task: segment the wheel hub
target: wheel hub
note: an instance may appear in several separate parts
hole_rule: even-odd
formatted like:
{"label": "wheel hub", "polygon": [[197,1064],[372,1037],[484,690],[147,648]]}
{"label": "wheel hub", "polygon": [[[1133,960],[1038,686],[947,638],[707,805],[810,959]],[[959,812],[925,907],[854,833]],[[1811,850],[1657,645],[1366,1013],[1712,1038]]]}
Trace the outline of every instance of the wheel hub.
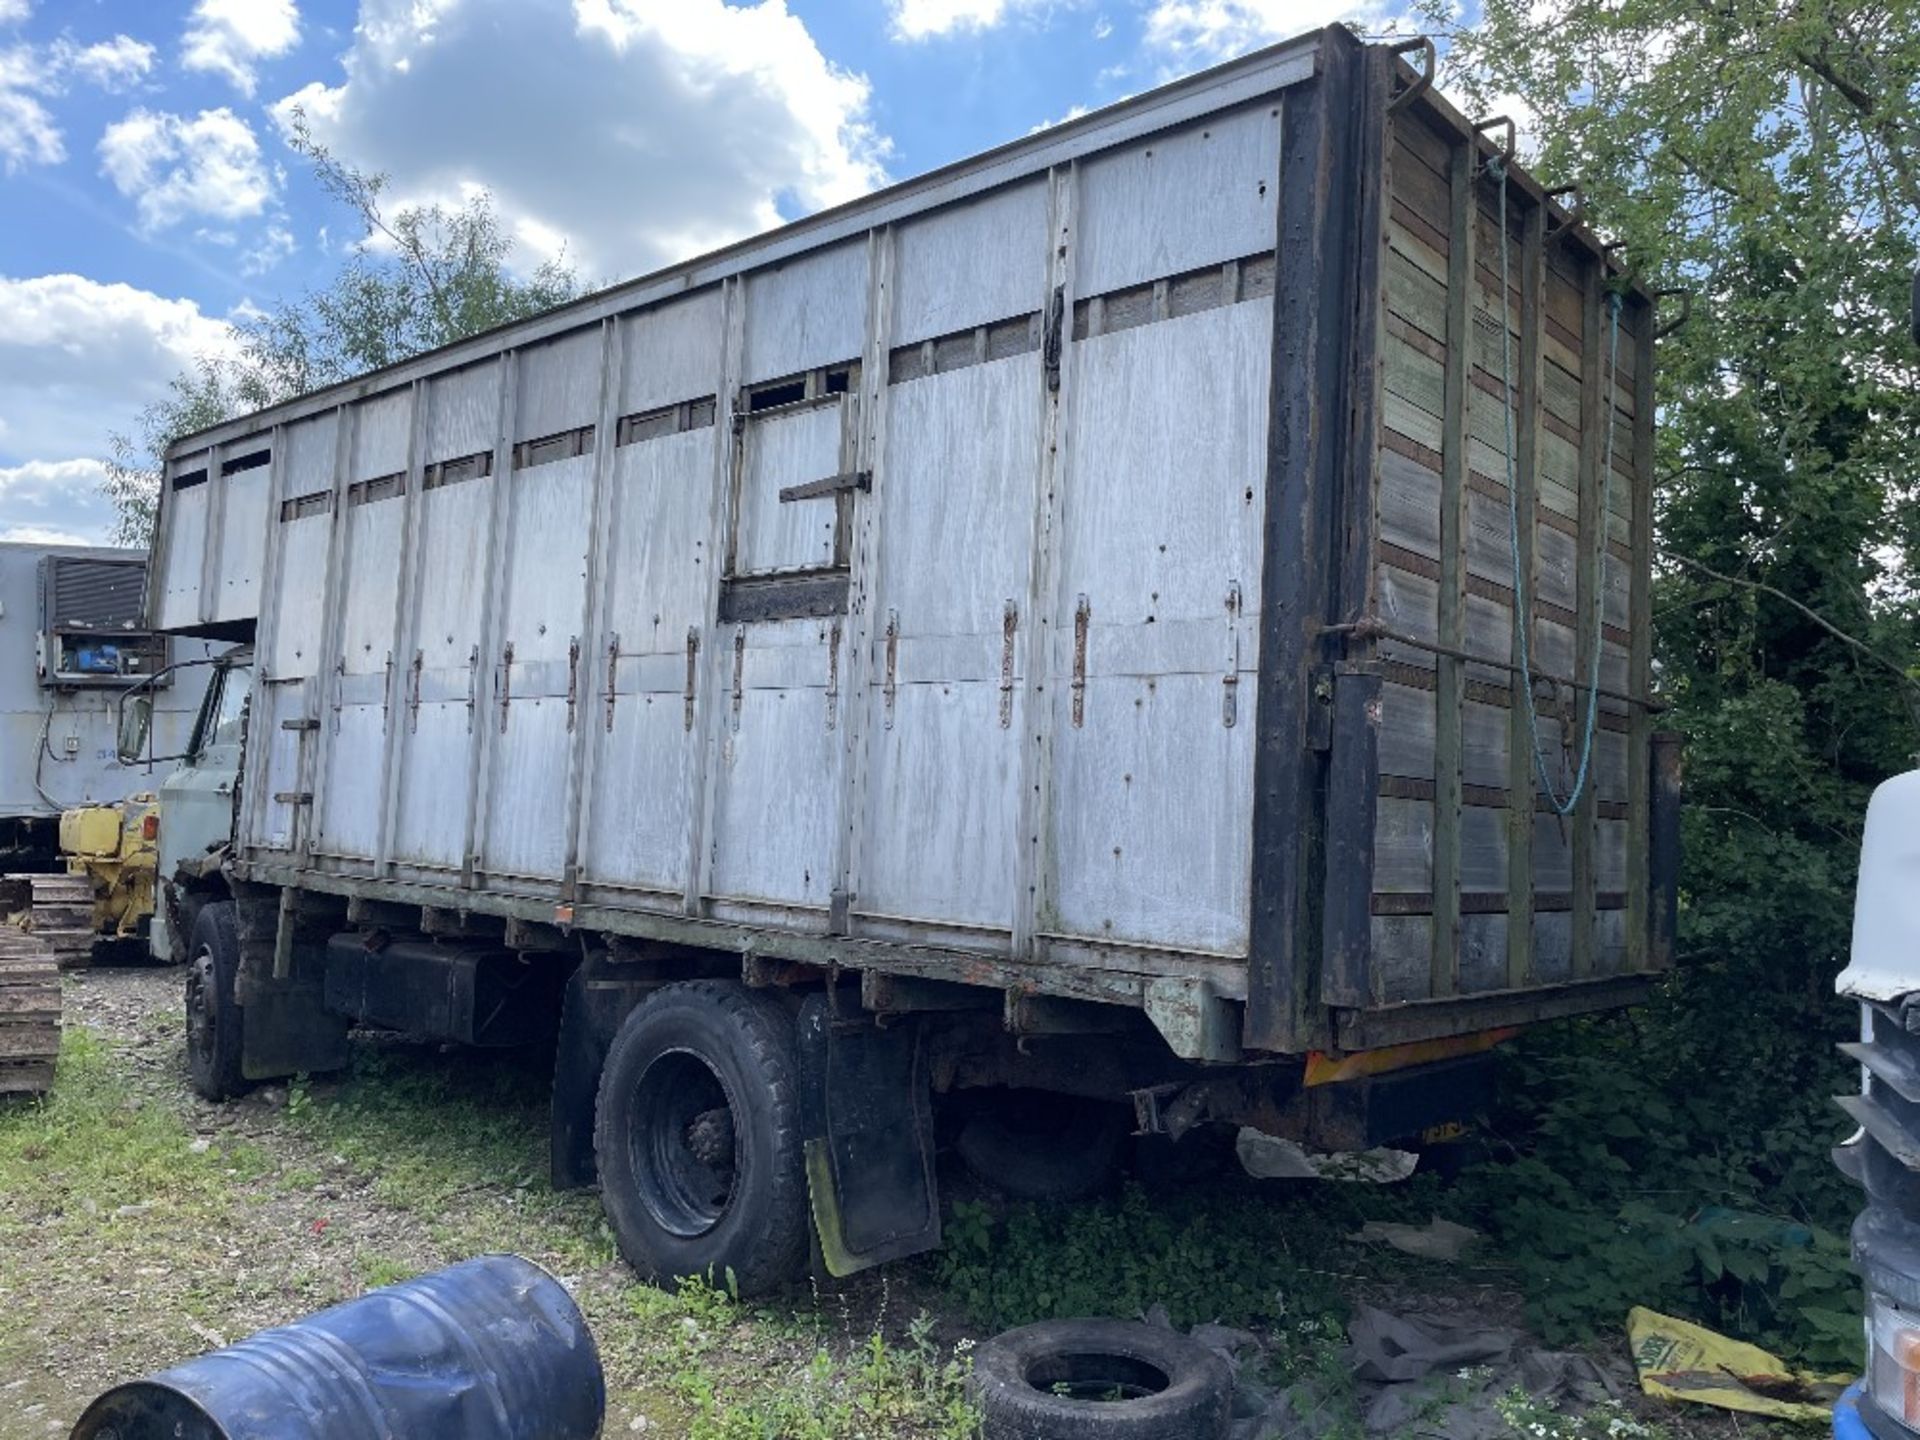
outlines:
{"label": "wheel hub", "polygon": [[212,956],[203,950],[194,960],[189,970],[186,985],[186,1011],[188,1043],[192,1052],[204,1060],[212,1056],[216,1031],[216,990]]}
{"label": "wheel hub", "polygon": [[689,1051],[673,1051],[657,1056],[642,1074],[635,1088],[630,1134],[630,1152],[637,1194],[658,1225],[673,1234],[688,1239],[708,1233],[723,1220],[732,1202],[737,1178],[738,1150],[732,1101],[718,1073],[704,1058]]}

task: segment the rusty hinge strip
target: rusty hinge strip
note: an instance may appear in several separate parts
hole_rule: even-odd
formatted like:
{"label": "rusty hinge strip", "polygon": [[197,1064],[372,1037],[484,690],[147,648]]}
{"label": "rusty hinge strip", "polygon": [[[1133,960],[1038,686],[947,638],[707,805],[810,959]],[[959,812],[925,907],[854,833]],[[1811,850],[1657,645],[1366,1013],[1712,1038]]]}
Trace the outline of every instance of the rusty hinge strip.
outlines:
{"label": "rusty hinge strip", "polygon": [[343,708],[343,687],[345,671],[344,657],[337,659],[334,669],[335,680],[331,705],[332,719],[332,733],[337,736],[341,730],[341,715]]}
{"label": "rusty hinge strip", "polygon": [[424,652],[417,649],[410,668],[410,693],[408,702],[409,720],[409,733],[417,733],[419,708],[421,703],[421,692]]}
{"label": "rusty hinge strip", "polygon": [[1048,303],[1042,350],[1044,375],[1049,392],[1057,392],[1060,385],[1065,307],[1065,286],[1055,286]]}
{"label": "rusty hinge strip", "polygon": [[480,656],[480,647],[476,644],[470,647],[468,666],[469,674],[468,694],[466,702],[467,718],[467,734],[473,734],[478,698],[478,663]]}
{"label": "rusty hinge strip", "polygon": [[312,804],[312,793],[307,791],[284,791],[275,793],[273,798],[276,803],[294,806],[302,806]]}
{"label": "rusty hinge strip", "polygon": [[1239,685],[1240,645],[1239,623],[1242,607],[1242,595],[1238,580],[1230,582],[1225,602],[1228,619],[1228,669],[1223,679],[1222,720],[1224,728],[1233,728],[1237,722],[1237,693]]}
{"label": "rusty hinge strip", "polygon": [[1003,614],[1003,640],[999,694],[999,724],[1004,730],[1011,727],[1013,705],[1015,642],[1018,620],[1018,610],[1015,602],[1009,598],[1005,603]]}
{"label": "rusty hinge strip", "polygon": [[1310,704],[1307,713],[1307,746],[1311,751],[1324,752],[1331,749],[1333,727],[1332,723],[1335,686],[1333,672],[1330,666],[1318,666],[1312,670],[1309,683]]}
{"label": "rusty hinge strip", "polygon": [[607,650],[604,708],[604,724],[606,731],[611,732],[614,726],[617,698],[617,669],[620,652],[620,638],[617,633],[610,637]]}
{"label": "rusty hinge strip", "polygon": [[1074,643],[1071,685],[1071,722],[1074,728],[1080,728],[1084,725],[1087,651],[1090,622],[1090,601],[1083,593],[1077,600],[1074,627]]}
{"label": "rusty hinge strip", "polygon": [[514,654],[514,644],[510,641],[504,646],[501,666],[499,692],[500,697],[499,732],[505,734],[508,728],[511,693],[511,670]]}
{"label": "rusty hinge strip", "polygon": [[870,492],[872,476],[871,470],[856,470],[842,473],[816,480],[780,488],[777,498],[782,503],[823,497],[851,491]]}
{"label": "rusty hinge strip", "polygon": [[570,637],[568,660],[568,682],[566,695],[567,715],[566,727],[569,734],[575,731],[579,693],[579,664],[581,656],[581,644],[578,636]]}
{"label": "rusty hinge strip", "polygon": [[686,672],[684,692],[684,707],[683,730],[690,733],[694,727],[696,706],[697,660],[700,647],[699,630],[695,627],[689,627],[686,644]]}
{"label": "rusty hinge strip", "polygon": [[889,610],[885,637],[885,651],[884,674],[882,690],[883,698],[884,728],[891,729],[893,725],[897,688],[898,620],[896,611]]}
{"label": "rusty hinge strip", "polygon": [[830,627],[828,641],[829,647],[827,684],[824,695],[826,710],[826,729],[830,732],[835,730],[837,722],[837,703],[839,695],[839,654],[842,637],[842,625],[836,620]]}
{"label": "rusty hinge strip", "polygon": [[302,732],[319,730],[320,726],[319,720],[311,718],[299,717],[283,719],[280,723],[281,730]]}
{"label": "rusty hinge strip", "polygon": [[744,696],[743,676],[746,639],[745,626],[736,627],[733,650],[733,667],[731,701],[732,728],[737,732],[740,722]]}

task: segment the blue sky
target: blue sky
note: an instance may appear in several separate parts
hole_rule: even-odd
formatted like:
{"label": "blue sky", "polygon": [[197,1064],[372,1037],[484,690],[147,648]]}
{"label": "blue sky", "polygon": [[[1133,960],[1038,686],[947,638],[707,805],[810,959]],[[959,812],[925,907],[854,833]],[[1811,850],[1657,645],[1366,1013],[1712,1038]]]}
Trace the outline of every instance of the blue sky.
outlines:
{"label": "blue sky", "polygon": [[643,0],[0,0],[0,537],[100,541],[112,518],[97,489],[110,433],[131,431],[138,414],[194,356],[220,350],[228,318],[324,284],[361,235],[284,144],[295,107],[343,160],[390,176],[396,200],[450,199],[485,187],[513,233],[520,266],[562,252],[589,283],[632,276],[988,147],[1253,47],[1339,19],[1378,24],[1378,0]]}

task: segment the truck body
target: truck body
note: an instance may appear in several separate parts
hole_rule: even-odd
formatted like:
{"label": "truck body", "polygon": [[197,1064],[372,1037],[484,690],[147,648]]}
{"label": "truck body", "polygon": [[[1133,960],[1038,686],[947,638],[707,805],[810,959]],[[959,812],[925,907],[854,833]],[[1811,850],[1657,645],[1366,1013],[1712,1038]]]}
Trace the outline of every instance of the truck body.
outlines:
{"label": "truck body", "polygon": [[[145,763],[128,766],[116,754],[116,698],[129,687],[164,670],[173,658],[202,657],[209,651],[202,641],[174,640],[149,630],[145,618],[147,554],[137,550],[10,543],[0,543],[0,758],[0,869],[49,869],[57,856],[61,815],[73,807],[114,804],[157,783],[163,771]],[[176,756],[184,747],[203,686],[195,684],[155,687],[153,742],[162,756]]]}
{"label": "truck body", "polygon": [[555,1102],[555,1173],[578,1176],[602,1062],[666,990],[744,980],[729,1015],[759,1025],[768,993],[792,997],[816,1221],[845,1268],[928,1244],[931,1164],[872,1164],[889,1145],[925,1156],[924,1091],[996,1084],[1128,1099],[1143,1129],[1234,1120],[1331,1144],[1366,1144],[1454,1117],[1471,1102],[1474,1056],[1517,1024],[1631,1002],[1669,960],[1677,768],[1654,732],[1648,639],[1654,302],[1488,132],[1466,122],[1400,53],[1331,29],[1244,59],[678,267],[181,441],[168,453],[149,605],[161,630],[253,642],[234,828],[220,873],[179,877],[183,894],[234,897],[248,1076],[306,1067],[338,1041],[324,1014],[504,1040],[540,1007],[491,1003],[566,978]]}

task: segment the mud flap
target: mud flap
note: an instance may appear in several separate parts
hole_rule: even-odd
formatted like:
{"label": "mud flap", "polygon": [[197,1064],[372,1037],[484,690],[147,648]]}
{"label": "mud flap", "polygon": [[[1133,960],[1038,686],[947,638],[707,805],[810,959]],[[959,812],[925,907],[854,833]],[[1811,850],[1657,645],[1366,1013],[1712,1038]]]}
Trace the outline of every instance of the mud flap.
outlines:
{"label": "mud flap", "polygon": [[665,983],[648,974],[632,975],[597,950],[577,964],[563,989],[550,1114],[550,1177],[554,1189],[579,1188],[597,1180],[594,1132],[599,1083],[609,1049],[624,1020],[641,1001]]}
{"label": "mud flap", "polygon": [[921,1027],[910,1019],[882,1028],[867,1016],[835,1018],[829,994],[809,996],[798,1018],[798,1064],[805,1159],[812,1212],[826,1268],[836,1278],[940,1246],[941,1236],[929,1084]]}

